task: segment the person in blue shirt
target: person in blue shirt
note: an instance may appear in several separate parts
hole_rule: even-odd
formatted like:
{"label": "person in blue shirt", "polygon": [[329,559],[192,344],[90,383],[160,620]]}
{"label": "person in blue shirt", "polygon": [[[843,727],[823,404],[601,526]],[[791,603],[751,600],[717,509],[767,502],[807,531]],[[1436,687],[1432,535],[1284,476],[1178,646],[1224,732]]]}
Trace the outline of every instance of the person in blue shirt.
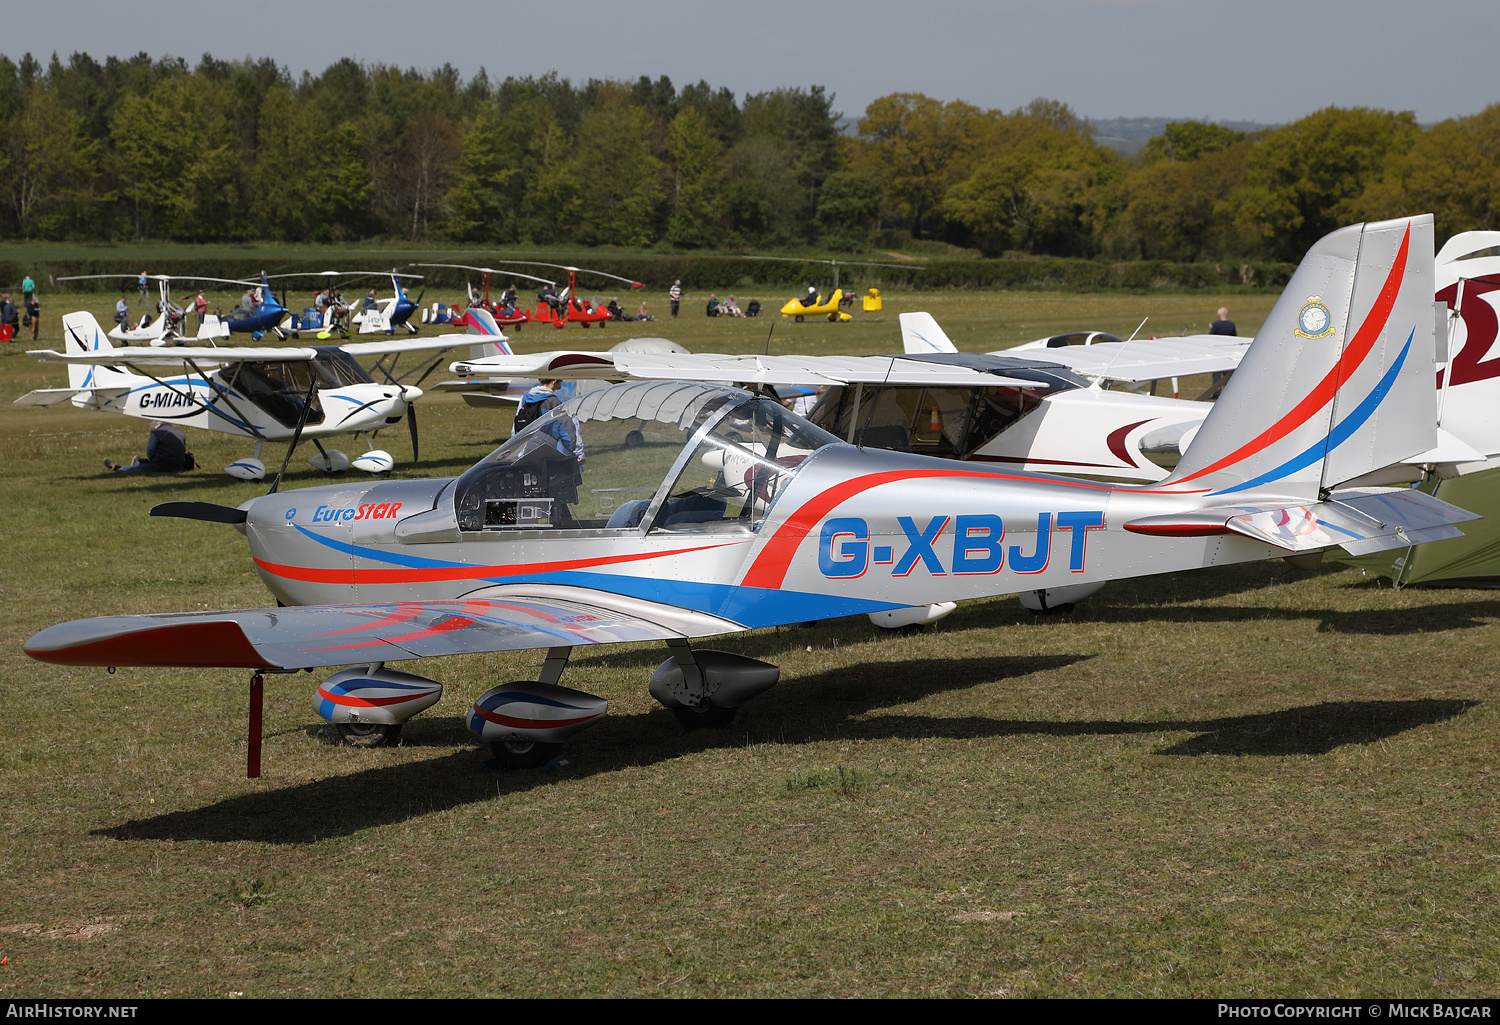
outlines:
{"label": "person in blue shirt", "polygon": [[1208,334],[1213,335],[1237,336],[1237,331],[1235,323],[1228,319],[1228,312],[1227,307],[1220,307],[1217,312],[1218,319],[1211,325]]}

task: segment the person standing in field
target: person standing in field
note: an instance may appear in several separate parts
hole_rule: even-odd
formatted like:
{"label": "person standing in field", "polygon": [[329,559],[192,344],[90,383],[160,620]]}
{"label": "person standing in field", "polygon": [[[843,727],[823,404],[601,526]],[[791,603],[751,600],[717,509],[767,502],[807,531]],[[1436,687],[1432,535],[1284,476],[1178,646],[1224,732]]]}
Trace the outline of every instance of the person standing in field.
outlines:
{"label": "person standing in field", "polygon": [[29,274],[23,280],[22,286],[23,296],[23,301],[29,304],[35,293],[36,289],[35,282]]}
{"label": "person standing in field", "polygon": [[1235,323],[1228,319],[1228,312],[1227,307],[1220,307],[1217,312],[1217,320],[1210,326],[1209,335],[1237,336],[1237,331]]}
{"label": "person standing in field", "polygon": [[146,302],[148,295],[148,280],[146,272],[142,271],[138,277],[138,307]]}
{"label": "person standing in field", "polygon": [[26,318],[30,328],[30,338],[33,342],[38,340],[40,316],[40,305],[34,290],[25,293]]}
{"label": "person standing in field", "polygon": [[680,279],[674,281],[674,284],[669,291],[670,311],[671,317],[675,319],[679,314],[679,309],[682,293]]}
{"label": "person standing in field", "polygon": [[193,307],[197,317],[198,325],[198,329],[201,330],[207,313],[208,302],[203,292],[199,290],[193,303]]}

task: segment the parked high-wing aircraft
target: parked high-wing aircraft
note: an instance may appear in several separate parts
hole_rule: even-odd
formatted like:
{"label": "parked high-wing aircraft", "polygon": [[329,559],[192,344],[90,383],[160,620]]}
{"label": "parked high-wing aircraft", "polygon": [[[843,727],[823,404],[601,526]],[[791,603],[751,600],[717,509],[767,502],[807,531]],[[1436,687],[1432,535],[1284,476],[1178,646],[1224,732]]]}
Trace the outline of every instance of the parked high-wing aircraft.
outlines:
{"label": "parked high-wing aircraft", "polygon": [[[34,390],[15,401],[22,405],[51,405],[70,400],[73,406],[254,438],[256,453],[225,466],[226,473],[244,480],[261,480],[267,471],[261,457],[265,442],[310,440],[320,453],[309,462],[317,469],[335,473],[351,467],[375,474],[389,471],[395,462],[388,451],[373,448],[371,434],[407,419],[415,459],[419,442],[412,404],[423,394],[417,384],[405,384],[379,363],[387,383],[378,383],[356,357],[397,357],[405,352],[437,352],[467,345],[475,353],[494,351],[476,335],[452,335],[313,347],[115,347],[90,313],[76,312],[62,317],[67,352],[39,350],[27,353],[45,360],[68,363],[69,387]],[[340,450],[323,448],[321,438],[350,433],[362,438],[369,450],[352,460]]]}
{"label": "parked high-wing aircraft", "polygon": [[[1368,552],[1459,533],[1453,525],[1473,516],[1414,490],[1344,486],[1432,446],[1435,436],[1432,218],[1425,216],[1339,229],[1311,248],[1183,460],[1165,481],[1144,485],[1109,484],[856,447],[797,417],[772,399],[713,384],[642,380],[590,391],[551,411],[457,478],[351,483],[267,495],[236,508],[171,502],[154,513],[234,523],[278,608],[93,618],[61,624],[32,636],[25,649],[35,659],[66,665],[243,667],[253,670],[250,772],[258,774],[260,673],[350,664],[317,690],[317,711],[355,740],[389,740],[410,716],[439,700],[441,683],[384,667],[391,661],[448,654],[548,648],[539,680],[501,683],[472,704],[468,725],[508,765],[547,762],[561,742],[605,714],[606,700],[558,684],[574,645],[661,640],[671,655],[651,677],[650,692],[687,725],[724,725],[744,702],[777,682],[777,667],[739,655],[692,648],[692,640],[738,630],[1047,587],[1263,559],[1342,546]],[[996,376],[997,385],[1023,387],[1028,379]]]}

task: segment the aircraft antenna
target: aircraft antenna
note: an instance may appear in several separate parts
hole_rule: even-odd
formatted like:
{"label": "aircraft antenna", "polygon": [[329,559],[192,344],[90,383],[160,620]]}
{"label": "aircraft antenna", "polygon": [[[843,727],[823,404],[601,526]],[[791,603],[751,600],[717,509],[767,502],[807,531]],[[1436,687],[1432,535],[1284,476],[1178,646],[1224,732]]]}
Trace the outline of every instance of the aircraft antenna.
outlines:
{"label": "aircraft antenna", "polygon": [[1110,370],[1118,359],[1123,353],[1126,346],[1133,340],[1149,319],[1149,315],[1142,321],[1131,335],[1122,343],[1111,360],[1097,380],[1100,384],[1098,386],[1102,387],[1102,381],[1106,379]]}
{"label": "aircraft antenna", "polygon": [[[885,377],[882,381],[880,389],[875,392],[870,401],[870,406],[865,425],[860,431],[858,437],[858,447],[862,452],[864,445],[864,436],[871,423],[876,404],[884,389],[888,384],[890,376],[893,370],[896,357],[891,356]],[[854,414],[857,414],[857,406]]]}

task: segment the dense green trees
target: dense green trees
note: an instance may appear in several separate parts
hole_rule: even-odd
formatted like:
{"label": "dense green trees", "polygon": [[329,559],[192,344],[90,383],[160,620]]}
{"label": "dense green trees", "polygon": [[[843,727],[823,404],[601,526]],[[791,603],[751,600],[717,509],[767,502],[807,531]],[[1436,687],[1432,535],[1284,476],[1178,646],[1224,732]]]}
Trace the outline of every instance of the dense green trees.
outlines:
{"label": "dense green trees", "polygon": [[667,78],[573,84],[555,74],[491,82],[483,71],[466,81],[451,65],[427,72],[341,60],[296,80],[270,60],[106,58],[74,54],[66,60],[0,59],[0,228],[10,238],[330,241],[363,238],[714,248],[807,246],[857,251],[893,231],[1000,253],[1190,260],[1297,258],[1313,239],[1340,223],[1433,210],[1442,234],[1500,226],[1500,106],[1422,129],[1409,113],[1329,107],[1283,127],[1248,135],[1202,122],[1173,122],[1132,161],[1096,141],[1091,127],[1065,104],[1043,98],[1008,112],[897,92],[871,102],[848,135],[824,88],[784,88],[742,97],[702,82],[679,89]]}

